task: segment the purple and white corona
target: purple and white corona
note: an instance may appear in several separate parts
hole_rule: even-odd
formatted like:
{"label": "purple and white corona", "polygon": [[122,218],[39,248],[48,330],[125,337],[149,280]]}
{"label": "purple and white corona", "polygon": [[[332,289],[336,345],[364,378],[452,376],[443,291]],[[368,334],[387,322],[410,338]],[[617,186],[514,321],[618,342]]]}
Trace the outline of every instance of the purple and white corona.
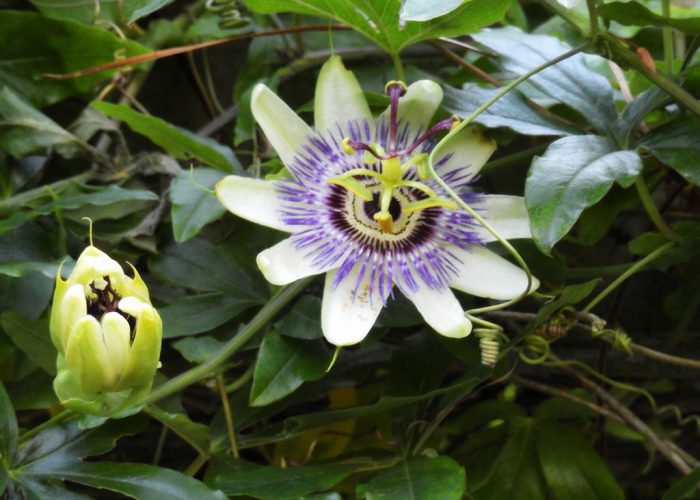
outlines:
{"label": "purple and white corona", "polygon": [[[439,137],[456,123],[454,117],[429,126],[442,98],[442,89],[433,81],[421,80],[407,87],[399,82],[390,82],[386,88],[392,105],[375,120],[356,79],[336,55],[321,69],[315,95],[315,132],[266,86],[260,84],[253,90],[251,106],[255,118],[293,177],[286,180],[271,181],[228,175],[216,185],[217,196],[231,212],[250,221],[290,233],[288,238],[259,254],[256,262],[268,281],[281,286],[310,275],[326,273],[321,322],[326,340],[339,346],[357,343],[367,335],[388,298],[398,289],[413,302],[428,324],[442,335],[458,338],[468,335],[472,328],[451,288],[486,298],[509,299],[524,293],[528,278],[522,270],[483,246],[495,238],[459,208],[426,173],[427,159]],[[465,190],[494,151],[495,143],[468,126],[445,143],[435,155],[435,171],[491,224],[505,238],[530,238],[529,224],[522,197],[481,195]]]}

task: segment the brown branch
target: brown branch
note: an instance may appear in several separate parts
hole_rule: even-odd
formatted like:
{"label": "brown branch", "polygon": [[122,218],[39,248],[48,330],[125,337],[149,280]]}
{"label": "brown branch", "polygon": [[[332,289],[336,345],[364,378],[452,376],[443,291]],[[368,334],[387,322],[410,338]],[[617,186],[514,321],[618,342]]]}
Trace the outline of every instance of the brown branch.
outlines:
{"label": "brown branch", "polygon": [[476,66],[466,60],[440,44],[434,41],[428,41],[427,43],[452,61],[461,66],[474,75],[497,87],[502,87],[503,83]]}
{"label": "brown branch", "polygon": [[341,30],[346,30],[350,29],[348,26],[340,24],[330,25],[324,24],[322,25],[313,25],[293,27],[259,32],[253,32],[240,35],[183,46],[159,50],[136,56],[125,58],[67,73],[59,74],[44,74],[43,77],[54,79],[72,79],[112,69],[156,60],[168,57],[237,41],[262,37],[280,35],[288,33],[294,33],[312,31],[322,31],[330,29]]}
{"label": "brown branch", "polygon": [[[627,407],[596,383],[571,366],[561,365],[556,367],[574,378],[584,387],[589,390],[603,401],[631,427],[643,436],[678,470],[684,475],[688,475],[693,469],[680,454],[677,447],[669,445],[669,441],[664,440],[660,437],[642,420]],[[550,354],[549,359],[556,362],[562,361],[557,356]]]}

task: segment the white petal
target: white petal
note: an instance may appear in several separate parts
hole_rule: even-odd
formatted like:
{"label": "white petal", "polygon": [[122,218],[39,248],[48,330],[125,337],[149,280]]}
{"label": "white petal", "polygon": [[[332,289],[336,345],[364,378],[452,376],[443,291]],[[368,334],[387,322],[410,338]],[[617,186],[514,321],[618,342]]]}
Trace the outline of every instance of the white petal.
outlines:
{"label": "white petal", "polygon": [[[507,300],[519,296],[527,287],[527,275],[523,270],[488,249],[480,247],[474,247],[467,251],[452,246],[448,249],[463,262],[458,264],[459,274],[450,282],[451,287],[476,296],[501,300]],[[539,285],[539,281],[533,277],[530,292],[534,291]]]}
{"label": "white petal", "polygon": [[[443,97],[443,92],[441,87],[436,83],[430,80],[421,80],[409,85],[407,91],[404,96],[399,99],[399,103],[397,116],[401,124],[407,121],[410,125],[409,132],[409,139],[413,139],[419,129],[423,132],[427,130],[437,109]],[[389,124],[390,107],[382,113],[381,117]]]}
{"label": "white petal", "polygon": [[70,283],[80,283],[86,286],[86,293],[90,293],[87,285],[96,279],[115,274],[123,274],[123,270],[117,261],[112,259],[105,253],[93,246],[87,246],[78,259],[69,278]]}
{"label": "white petal", "polygon": [[444,163],[436,167],[436,171],[440,176],[444,176],[458,169],[464,169],[464,172],[459,172],[458,176],[466,175],[470,178],[474,177],[495,151],[497,146],[495,141],[478,132],[477,128],[468,126],[460,131],[436,151],[434,156],[436,163],[449,155],[449,159]]}
{"label": "white petal", "polygon": [[286,285],[299,279],[309,276],[320,274],[339,265],[340,264],[336,263],[322,267],[313,264],[313,258],[305,255],[309,250],[297,249],[294,245],[294,239],[288,238],[259,253],[256,260],[258,267],[269,282],[276,285]]}
{"label": "white petal", "polygon": [[109,312],[101,317],[101,324],[104,341],[108,351],[111,363],[117,377],[120,376],[126,363],[130,347],[130,339],[131,327],[125,318],[120,314],[116,312]]}
{"label": "white petal", "polygon": [[[486,195],[481,200],[477,206],[479,214],[505,239],[532,238],[527,210],[525,203],[524,198],[516,196],[500,195]],[[487,230],[483,227],[479,225],[476,229],[477,234],[485,242],[495,241],[495,237]]]}
{"label": "white petal", "polygon": [[144,309],[146,308],[150,309],[152,306],[147,303],[142,301],[135,297],[125,297],[120,300],[118,304],[118,309],[131,316],[138,319]]}
{"label": "white petal", "polygon": [[251,98],[251,110],[256,120],[285,165],[290,166],[294,156],[313,134],[311,128],[283,101],[267,87],[259,83],[253,90]]}
{"label": "white petal", "polygon": [[471,323],[466,317],[462,307],[452,291],[448,288],[439,290],[423,286],[413,293],[401,286],[401,291],[411,300],[427,323],[440,334],[453,338],[463,338],[471,333],[472,327]]}
{"label": "white petal", "polygon": [[217,183],[215,188],[217,197],[226,208],[236,215],[252,222],[283,231],[291,232],[291,228],[281,220],[280,209],[281,203],[277,195],[274,182],[251,178],[231,175],[223,178]]}
{"label": "white petal", "polygon": [[[326,276],[322,305],[321,318],[322,330],[325,338],[331,343],[338,346],[354,345],[364,339],[374,324],[383,306],[383,301],[375,287],[374,294],[370,295],[369,272],[367,270],[355,293],[357,281],[362,264],[358,264],[335,288],[333,285],[337,271],[328,272]],[[385,290],[387,296],[390,290]]]}
{"label": "white petal", "polygon": [[314,117],[316,130],[323,131],[329,129],[335,130],[338,123],[344,130],[349,121],[361,123],[368,122],[373,126],[373,118],[363,92],[353,73],[345,68],[339,56],[332,56],[322,67],[317,81],[314,104]]}

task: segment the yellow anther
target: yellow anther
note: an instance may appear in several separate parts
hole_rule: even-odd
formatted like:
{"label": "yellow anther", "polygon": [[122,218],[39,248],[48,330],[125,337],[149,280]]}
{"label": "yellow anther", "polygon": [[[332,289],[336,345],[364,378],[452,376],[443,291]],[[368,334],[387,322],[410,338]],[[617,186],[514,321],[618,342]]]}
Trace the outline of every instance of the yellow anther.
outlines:
{"label": "yellow anther", "polygon": [[341,142],[341,146],[343,150],[346,154],[351,155],[356,154],[357,152],[349,143],[350,139],[349,137],[345,137]]}
{"label": "yellow anther", "polygon": [[454,122],[453,123],[450,128],[450,131],[454,130],[461,122],[461,118],[459,116],[455,115],[453,115]]}
{"label": "yellow anther", "polygon": [[393,232],[393,218],[388,211],[381,211],[374,214],[373,218],[377,222],[380,229],[384,232],[390,233]]}
{"label": "yellow anther", "polygon": [[456,210],[458,207],[454,201],[437,197],[415,201],[404,205],[401,208],[403,212],[410,213],[431,208],[441,207]]}
{"label": "yellow anther", "polygon": [[364,151],[364,155],[363,160],[366,165],[370,165],[374,164],[377,160],[377,158],[369,151]]}
{"label": "yellow anther", "polygon": [[405,83],[401,81],[397,80],[391,80],[386,83],[384,88],[384,92],[389,95],[390,88],[393,86],[397,85],[401,87],[402,87],[402,91],[401,95],[405,94],[406,90],[407,92],[407,87]]}

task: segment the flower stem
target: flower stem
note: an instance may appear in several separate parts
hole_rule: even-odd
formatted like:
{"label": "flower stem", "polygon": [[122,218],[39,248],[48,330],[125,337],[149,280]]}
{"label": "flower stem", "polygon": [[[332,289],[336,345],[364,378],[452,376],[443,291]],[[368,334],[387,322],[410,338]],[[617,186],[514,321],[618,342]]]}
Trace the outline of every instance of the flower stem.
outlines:
{"label": "flower stem", "polygon": [[216,381],[224,412],[228,436],[230,442],[231,452],[234,458],[239,458],[239,454],[236,437],[232,413],[226,390],[225,382],[223,377],[220,373],[216,378]]}
{"label": "flower stem", "polygon": [[397,76],[397,79],[403,82],[405,81],[405,73],[404,69],[403,64],[400,57],[397,53],[391,52],[391,58],[394,65]]}
{"label": "flower stem", "polygon": [[635,186],[639,197],[649,217],[660,232],[670,240],[676,240],[677,236],[673,231],[666,223],[655,204],[652,198],[642,174],[635,180]]}
{"label": "flower stem", "polygon": [[149,404],[164,398],[179,391],[192,384],[210,376],[225,362],[251,339],[287,304],[304,290],[313,278],[311,277],[296,282],[282,289],[264,306],[258,312],[242,330],[219,349],[217,353],[203,364],[198,365],[157,387],[143,399],[134,404]]}
{"label": "flower stem", "polygon": [[627,279],[653,261],[675,245],[675,242],[668,242],[640,260],[622,274],[587,304],[581,311],[583,313],[588,313],[601,301]]}
{"label": "flower stem", "polygon": [[66,409],[64,410],[47,421],[31,429],[19,437],[19,444],[26,442],[45,430],[53,427],[61,423],[70,417],[77,415],[73,410]]}
{"label": "flower stem", "polygon": [[[674,49],[673,34],[671,26],[662,26],[662,35],[665,71],[667,75],[672,75],[673,71]],[[670,0],[661,0],[662,12],[662,16],[666,18],[670,18]]]}

